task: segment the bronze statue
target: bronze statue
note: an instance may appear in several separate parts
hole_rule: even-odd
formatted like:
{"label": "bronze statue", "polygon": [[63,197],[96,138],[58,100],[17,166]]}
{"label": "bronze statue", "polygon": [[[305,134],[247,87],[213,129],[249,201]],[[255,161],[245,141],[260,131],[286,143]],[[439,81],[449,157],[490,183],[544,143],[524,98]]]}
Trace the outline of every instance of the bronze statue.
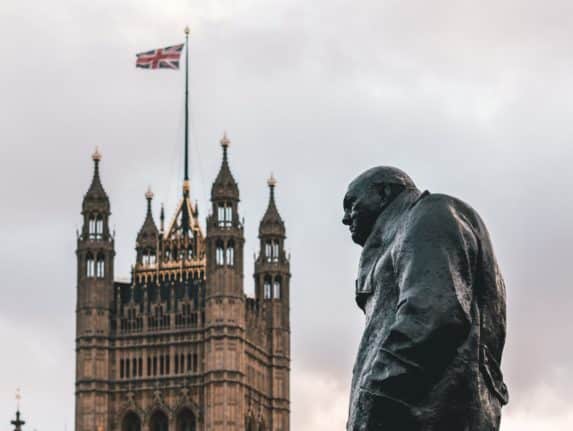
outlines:
{"label": "bronze statue", "polygon": [[501,408],[509,400],[500,365],[505,339],[506,313],[504,282],[498,268],[486,227],[476,211],[462,201],[446,195],[420,192],[407,174],[393,167],[376,167],[365,172],[352,181],[344,198],[344,224],[349,226],[353,241],[363,247],[356,284],[356,302],[365,313],[366,323],[353,371],[347,431],[491,431],[499,429]]}

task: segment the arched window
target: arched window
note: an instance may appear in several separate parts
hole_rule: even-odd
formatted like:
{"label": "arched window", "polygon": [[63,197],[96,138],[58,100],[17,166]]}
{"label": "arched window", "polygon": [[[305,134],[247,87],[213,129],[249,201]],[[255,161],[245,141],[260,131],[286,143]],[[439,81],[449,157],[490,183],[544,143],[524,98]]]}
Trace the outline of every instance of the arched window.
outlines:
{"label": "arched window", "polygon": [[164,257],[166,261],[169,261],[171,257],[171,254],[169,249],[166,249],[164,253]]}
{"label": "arched window", "polygon": [[228,242],[226,250],[226,264],[230,266],[234,266],[234,243],[232,240]]}
{"label": "arched window", "polygon": [[272,291],[271,278],[268,276],[266,276],[264,280],[263,288],[264,292],[263,291],[264,299],[268,299],[272,298]]}
{"label": "arched window", "polygon": [[220,227],[232,227],[232,204],[227,202],[224,203],[220,203],[217,209],[217,220]]}
{"label": "arched window", "polygon": [[153,265],[156,264],[156,256],[154,251],[150,251],[149,254],[149,264]]}
{"label": "arched window", "polygon": [[100,215],[98,215],[96,219],[95,231],[96,239],[101,239],[103,236],[103,217]]}
{"label": "arched window", "polygon": [[220,266],[224,265],[224,253],[223,242],[219,240],[216,244],[216,265]]}
{"label": "arched window", "polygon": [[188,260],[192,260],[193,258],[193,250],[192,245],[189,245],[187,251],[187,258]]}
{"label": "arched window", "polygon": [[165,413],[159,410],[158,410],[151,416],[150,423],[150,431],[168,431],[168,419]]}
{"label": "arched window", "polygon": [[122,422],[121,431],[141,431],[141,421],[139,417],[136,413],[132,412],[128,412],[130,413],[127,413]]}
{"label": "arched window", "polygon": [[195,417],[191,410],[187,408],[183,408],[177,416],[176,425],[176,431],[196,431],[195,421]]}
{"label": "arched window", "polygon": [[273,288],[273,298],[278,299],[282,298],[281,297],[281,277],[276,277],[274,281]]}
{"label": "arched window", "polygon": [[89,253],[88,252],[86,259],[86,276],[91,278],[95,276],[95,262],[93,256]]}
{"label": "arched window", "polygon": [[265,255],[267,262],[271,262],[272,260],[272,247],[270,239],[265,242]]}
{"label": "arched window", "polygon": [[99,278],[104,278],[105,274],[105,259],[103,255],[104,254],[99,254],[97,259],[96,270],[96,277]]}
{"label": "arched window", "polygon": [[279,244],[278,240],[273,240],[272,243],[272,261],[274,262],[278,262],[279,258]]}
{"label": "arched window", "polygon": [[96,233],[96,221],[95,216],[91,215],[89,218],[88,223],[88,233],[90,238],[94,238]]}

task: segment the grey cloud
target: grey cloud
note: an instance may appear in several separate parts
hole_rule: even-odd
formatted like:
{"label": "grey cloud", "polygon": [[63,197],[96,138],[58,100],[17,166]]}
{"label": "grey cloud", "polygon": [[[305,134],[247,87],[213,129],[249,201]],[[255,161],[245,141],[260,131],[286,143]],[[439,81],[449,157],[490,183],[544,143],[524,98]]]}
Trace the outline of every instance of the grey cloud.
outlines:
{"label": "grey cloud", "polygon": [[[25,7],[14,2],[0,5],[0,24],[10,37],[0,40],[2,51],[14,66],[2,68],[0,142],[3,207],[1,221],[4,302],[0,302],[0,332],[13,346],[0,369],[1,423],[9,423],[13,387],[23,384],[29,424],[41,430],[60,429],[73,418],[73,352],[75,284],[75,228],[80,222],[80,203],[91,177],[90,152],[99,144],[103,152],[102,177],[112,202],[112,220],[117,232],[117,273],[128,276],[133,257],[134,238],[144,218],[144,191],[150,183],[156,193],[155,212],[164,201],[169,218],[181,189],[182,73],[134,71],[134,53],[180,40],[182,27],[191,20],[192,186],[204,217],[208,211],[208,190],[220,163],[219,139],[226,128],[231,138],[231,165],[242,192],[241,210],[246,219],[246,256],[257,249],[256,230],[267,201],[266,178],[272,169],[279,180],[276,197],[287,226],[292,260],[293,383],[312,377],[325,392],[316,417],[305,421],[306,395],[293,388],[293,422],[308,430],[329,413],[344,398],[363,321],[353,301],[353,282],[359,253],[341,223],[341,199],[347,183],[361,170],[377,164],[393,164],[406,170],[422,188],[448,193],[466,200],[479,211],[488,225],[508,287],[509,329],[504,368],[513,398],[507,412],[508,428],[527,413],[533,422],[551,412],[539,400],[554,399],[560,410],[573,400],[569,385],[573,352],[568,343],[573,326],[568,316],[573,304],[569,271],[573,202],[570,198],[573,122],[573,67],[569,53],[571,4],[562,0],[546,4],[526,1],[446,2],[251,1],[241,2],[72,2],[62,0]],[[49,345],[53,359],[41,371],[35,368],[38,353],[29,345]],[[41,402],[53,381],[61,382],[53,402]],[[247,261],[245,285],[250,289],[252,265]]]}

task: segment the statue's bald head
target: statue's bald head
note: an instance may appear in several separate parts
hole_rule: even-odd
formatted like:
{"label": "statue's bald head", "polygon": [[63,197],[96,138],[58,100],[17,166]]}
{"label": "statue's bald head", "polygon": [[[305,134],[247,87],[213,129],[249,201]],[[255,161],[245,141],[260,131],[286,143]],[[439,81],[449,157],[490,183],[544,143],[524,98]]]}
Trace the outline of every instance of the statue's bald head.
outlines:
{"label": "statue's bald head", "polygon": [[349,226],[353,241],[363,246],[371,231],[378,216],[389,203],[405,189],[416,190],[416,186],[410,177],[400,169],[387,166],[379,166],[367,170],[358,176],[350,183],[344,199],[344,215],[342,223]]}

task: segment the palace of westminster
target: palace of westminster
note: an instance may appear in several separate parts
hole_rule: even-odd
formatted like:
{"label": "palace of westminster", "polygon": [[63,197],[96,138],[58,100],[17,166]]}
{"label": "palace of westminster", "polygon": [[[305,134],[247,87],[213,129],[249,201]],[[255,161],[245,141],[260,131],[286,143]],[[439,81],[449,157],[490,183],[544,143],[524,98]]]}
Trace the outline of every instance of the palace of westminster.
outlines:
{"label": "palace of westminster", "polygon": [[101,155],[96,151],[93,156],[94,168],[93,178],[82,204],[83,225],[77,239],[77,275],[75,431],[290,431],[290,336],[289,303],[290,264],[284,248],[285,226],[275,204],[275,181],[272,175],[268,182],[270,193],[268,207],[259,224],[260,248],[254,262],[254,298],[244,293],[244,230],[239,211],[239,189],[229,167],[228,154],[229,141],[225,135],[222,140],[222,163],[211,190],[211,210],[203,230],[199,222],[197,205],[191,202],[189,181],[186,174],[181,198],[171,222],[166,223],[162,208],[158,227],[152,213],[152,193],[148,191],[146,213],[135,242],[136,258],[129,282],[114,281],[114,238],[109,226],[111,206],[100,177]]}

